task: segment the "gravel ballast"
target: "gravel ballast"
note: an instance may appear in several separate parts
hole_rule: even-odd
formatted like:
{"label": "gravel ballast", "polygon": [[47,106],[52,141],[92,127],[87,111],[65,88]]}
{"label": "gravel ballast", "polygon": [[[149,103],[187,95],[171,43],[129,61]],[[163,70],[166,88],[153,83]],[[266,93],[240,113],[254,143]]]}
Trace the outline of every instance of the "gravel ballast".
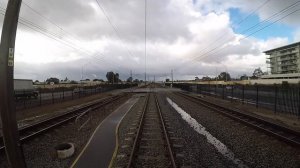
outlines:
{"label": "gravel ballast", "polygon": [[291,167],[300,167],[300,151],[293,147],[287,144],[245,125],[228,118],[218,113],[206,108],[199,105],[186,99],[173,94],[168,94],[168,97],[184,110],[187,113],[198,122],[206,128],[206,130],[228,147],[235,155],[238,158],[249,167],[282,167],[286,168]]}
{"label": "gravel ballast", "polygon": [[[166,100],[164,95],[158,94],[158,99],[163,115],[171,144],[171,148],[173,149],[175,160],[177,167],[219,167],[223,167],[234,166],[234,165],[217,152],[211,144],[205,143],[206,139],[195,132],[186,122],[181,119],[180,115],[169,106]],[[113,167],[122,167],[126,166],[129,158],[128,153],[129,155],[132,149],[131,147],[134,139],[132,139],[134,132],[136,128],[136,121],[139,121],[139,113],[142,111],[144,102],[144,97],[141,97],[139,101],[136,104],[127,114],[123,119],[119,127],[119,131],[118,138],[119,144],[118,151],[115,158],[114,162]]]}
{"label": "gravel ballast", "polygon": [[137,94],[136,97],[139,97],[139,99],[135,105],[128,111],[126,115],[122,120],[119,126],[118,131],[118,147],[117,151],[116,156],[113,161],[112,167],[120,167],[126,166],[129,158],[128,154],[130,154],[132,148],[131,147],[133,144],[134,139],[133,138],[136,129],[138,125],[137,124],[140,118],[140,115],[143,109],[144,104],[145,102],[145,98],[146,94]]}
{"label": "gravel ballast", "polygon": [[[75,158],[76,158],[89,139],[91,135],[95,129],[99,124],[103,120],[112,112],[128,99],[128,96],[126,96],[106,106],[95,111],[92,111],[76,120],[77,121],[72,121],[46,133],[46,134],[39,136],[33,140],[25,143],[23,146],[23,151],[25,156],[27,167],[33,168],[37,168],[44,167],[42,168],[65,167],[70,167]],[[75,146],[75,151],[74,155],[66,159],[58,159],[54,147],[62,143],[73,143]],[[2,153],[0,161],[0,167],[8,167],[5,157]]]}
{"label": "gravel ballast", "polygon": [[174,153],[177,166],[182,167],[180,166],[193,167],[216,167],[220,168],[225,167],[234,167],[234,165],[217,152],[213,146],[206,142],[207,141],[205,137],[200,135],[196,133],[192,127],[187,124],[175,110],[175,109],[170,106],[166,99],[166,94],[159,94],[158,99],[165,121],[167,125],[168,132],[170,136],[172,147]]}

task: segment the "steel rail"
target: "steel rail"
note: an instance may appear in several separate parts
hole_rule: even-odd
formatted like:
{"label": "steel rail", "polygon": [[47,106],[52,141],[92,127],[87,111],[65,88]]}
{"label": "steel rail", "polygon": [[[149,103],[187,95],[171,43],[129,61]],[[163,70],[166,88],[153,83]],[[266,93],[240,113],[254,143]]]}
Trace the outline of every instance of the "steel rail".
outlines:
{"label": "steel rail", "polygon": [[[98,101],[85,105],[77,109],[74,109],[60,115],[54,116],[38,122],[34,124],[23,127],[19,129],[20,139],[21,143],[23,143],[36,137],[37,136],[42,134],[50,130],[70,121],[77,118],[78,117],[85,113],[84,115],[88,113],[87,110],[92,111],[96,109],[100,108],[110,103],[119,99],[125,95],[116,95],[118,96],[113,96],[108,98],[102,99]],[[0,152],[4,151],[5,147],[3,143],[2,137],[0,137]]]}
{"label": "steel rail", "polygon": [[294,146],[300,147],[300,132],[296,131],[269,121],[247,114],[243,113],[236,110],[227,108],[222,106],[208,101],[198,97],[193,96],[183,93],[175,93],[175,94],[185,98],[212,110],[220,113],[226,116],[235,120],[243,123],[256,129],[264,132],[267,134]]}
{"label": "steel rail", "polygon": [[171,161],[173,168],[176,168],[177,167],[176,164],[174,157],[174,154],[171,147],[170,141],[166,128],[162,114],[156,94],[154,94],[156,105],[160,118],[161,123],[162,125],[165,138],[165,139],[167,143],[168,150],[171,160]]}
{"label": "steel rail", "polygon": [[[133,144],[131,153],[130,154],[129,161],[127,167],[128,168],[129,168],[133,167],[133,163],[136,151],[137,151],[138,145],[138,140],[139,140],[142,133],[142,130],[145,119],[145,114],[148,108],[150,94],[147,94],[147,96],[145,102],[146,102],[143,108],[142,114],[141,117],[141,121],[140,119],[138,130]],[[161,123],[162,127],[163,135],[166,142],[168,154],[169,154],[171,163],[173,168],[177,168],[176,163],[174,157],[173,151],[172,151],[170,142],[169,138],[165,125],[161,111],[157,98],[156,94],[154,94],[155,103],[157,111],[157,112],[159,115],[159,119]]]}
{"label": "steel rail", "polygon": [[132,166],[133,161],[134,159],[134,155],[137,149],[138,143],[139,142],[137,142],[142,132],[141,133],[142,126],[144,122],[144,119],[145,113],[147,109],[149,101],[149,93],[148,93],[146,98],[142,113],[140,122],[139,123],[138,130],[133,144],[131,153],[130,154],[128,163],[127,168],[131,168]]}

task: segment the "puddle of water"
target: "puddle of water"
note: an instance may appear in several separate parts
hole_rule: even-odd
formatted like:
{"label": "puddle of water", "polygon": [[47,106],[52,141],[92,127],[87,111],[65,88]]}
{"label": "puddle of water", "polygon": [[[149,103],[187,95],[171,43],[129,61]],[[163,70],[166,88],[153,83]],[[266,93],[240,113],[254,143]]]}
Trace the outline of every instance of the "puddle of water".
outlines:
{"label": "puddle of water", "polygon": [[239,167],[244,168],[248,167],[239,159],[237,158],[235,158],[234,153],[224,144],[212,135],[207,131],[206,130],[204,126],[203,126],[199,123],[187,113],[182,109],[175,103],[169,98],[167,96],[167,100],[170,105],[181,115],[182,119],[186,121],[195,131],[202,135],[206,137],[207,141],[208,142],[214,146],[217,150],[220,153],[226,158],[229,160],[230,160]]}

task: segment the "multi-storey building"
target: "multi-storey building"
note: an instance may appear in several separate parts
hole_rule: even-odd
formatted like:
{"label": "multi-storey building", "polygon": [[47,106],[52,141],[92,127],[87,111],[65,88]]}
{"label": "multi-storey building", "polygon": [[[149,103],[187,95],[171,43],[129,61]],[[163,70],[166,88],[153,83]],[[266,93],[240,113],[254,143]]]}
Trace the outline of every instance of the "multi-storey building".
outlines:
{"label": "multi-storey building", "polygon": [[300,42],[296,42],[298,43],[295,43],[277,48],[269,50],[264,52],[267,55],[269,55],[267,62],[271,66],[269,66],[271,74],[282,74],[295,73],[299,73],[300,71]]}

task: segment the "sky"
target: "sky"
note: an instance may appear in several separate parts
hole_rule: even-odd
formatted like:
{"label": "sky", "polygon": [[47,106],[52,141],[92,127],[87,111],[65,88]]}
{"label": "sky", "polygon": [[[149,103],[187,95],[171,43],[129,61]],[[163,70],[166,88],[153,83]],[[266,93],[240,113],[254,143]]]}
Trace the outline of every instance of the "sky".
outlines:
{"label": "sky", "polygon": [[[196,77],[213,76],[227,70],[233,77],[238,77],[244,74],[251,75],[255,68],[261,67],[263,71],[267,72],[266,56],[262,51],[300,41],[300,3],[295,0],[226,0],[147,0],[145,18],[145,1],[137,0],[129,0],[125,1],[119,0],[49,0],[45,1],[31,0],[23,0],[20,14],[15,47],[15,69],[14,78],[30,79],[43,81],[51,77],[62,79],[68,78],[72,80],[89,79],[105,79],[106,72],[111,71],[119,73],[121,79],[126,80],[132,72],[133,78],[144,79],[145,69],[149,80],[164,80],[170,77],[171,70],[173,70],[175,80],[184,79],[192,79]],[[1,26],[3,23],[4,13],[8,0],[0,0],[1,13],[0,18]]]}

